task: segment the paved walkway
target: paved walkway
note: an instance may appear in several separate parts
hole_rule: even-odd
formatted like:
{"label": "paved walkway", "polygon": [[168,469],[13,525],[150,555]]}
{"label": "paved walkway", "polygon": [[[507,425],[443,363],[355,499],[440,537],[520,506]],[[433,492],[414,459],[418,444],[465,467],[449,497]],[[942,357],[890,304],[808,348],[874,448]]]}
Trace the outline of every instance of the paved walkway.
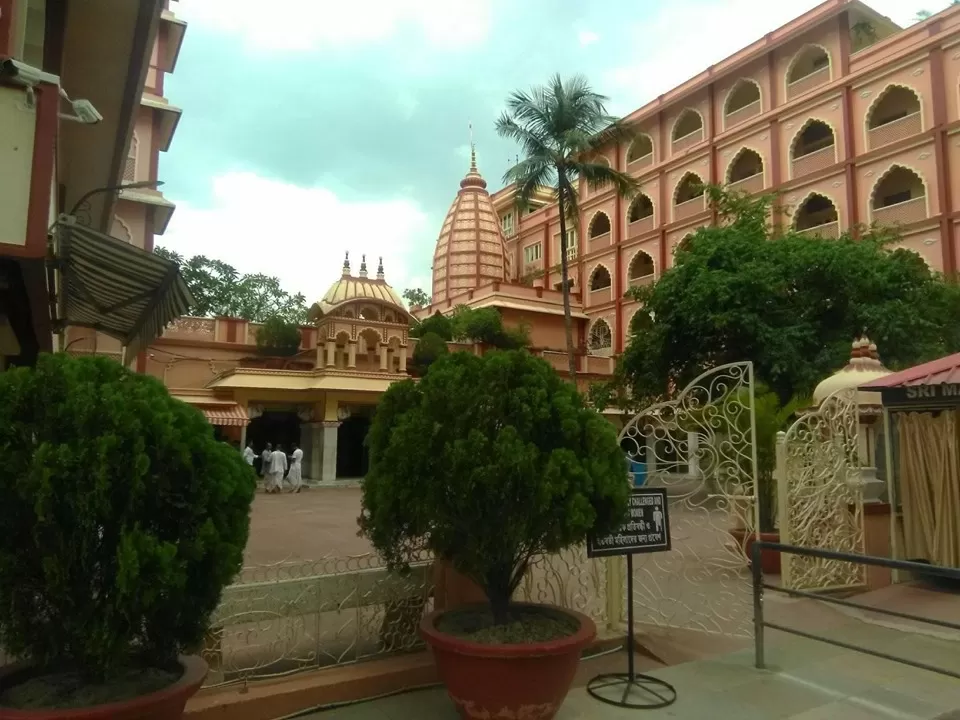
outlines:
{"label": "paved walkway", "polygon": [[[572,690],[556,720],[624,720],[641,717],[653,720],[661,718],[756,720],[930,720],[935,718],[960,717],[960,687],[959,680],[801,638],[767,630],[767,671],[753,668],[753,650],[743,650],[714,659],[697,661],[648,672],[671,683],[678,691],[678,701],[666,709],[645,711],[621,709],[601,704],[579,687]],[[857,623],[851,623],[832,636],[836,639],[867,644],[872,648],[960,672],[960,646],[954,641]],[[313,720],[457,720],[457,715],[442,689],[415,692],[310,715]]]}

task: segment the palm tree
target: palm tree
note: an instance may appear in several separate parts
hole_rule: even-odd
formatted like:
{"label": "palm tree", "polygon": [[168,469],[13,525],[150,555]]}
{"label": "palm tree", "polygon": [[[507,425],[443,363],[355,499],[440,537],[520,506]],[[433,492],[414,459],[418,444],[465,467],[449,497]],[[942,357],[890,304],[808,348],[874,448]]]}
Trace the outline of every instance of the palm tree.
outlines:
{"label": "palm tree", "polygon": [[638,189],[635,178],[596,161],[600,150],[615,142],[629,140],[630,132],[619,120],[606,112],[607,98],[593,91],[584,77],[575,76],[566,81],[556,74],[547,85],[526,91],[515,91],[507,98],[507,109],[496,122],[498,135],[513,139],[520,144],[525,157],[504,175],[504,182],[516,185],[516,205],[525,209],[537,191],[546,186],[554,187],[554,199],[559,204],[561,274],[566,342],[571,379],[576,377],[576,363],[573,339],[567,252],[567,223],[576,226],[579,216],[577,182],[582,177],[591,189],[611,184],[621,196],[628,197]]}

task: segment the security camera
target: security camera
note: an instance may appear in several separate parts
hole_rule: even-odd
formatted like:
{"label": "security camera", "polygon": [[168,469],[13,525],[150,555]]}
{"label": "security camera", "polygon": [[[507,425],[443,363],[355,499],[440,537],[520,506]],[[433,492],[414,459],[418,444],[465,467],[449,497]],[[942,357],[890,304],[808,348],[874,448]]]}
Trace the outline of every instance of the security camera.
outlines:
{"label": "security camera", "polygon": [[80,121],[87,124],[95,124],[100,122],[104,119],[101,115],[89,100],[84,99],[72,100],[72,106],[75,114]]}
{"label": "security camera", "polygon": [[48,83],[59,86],[60,82],[59,77],[43,71],[35,67],[11,58],[2,61],[0,65],[0,74],[10,78],[14,78],[27,86],[32,87],[42,83]]}

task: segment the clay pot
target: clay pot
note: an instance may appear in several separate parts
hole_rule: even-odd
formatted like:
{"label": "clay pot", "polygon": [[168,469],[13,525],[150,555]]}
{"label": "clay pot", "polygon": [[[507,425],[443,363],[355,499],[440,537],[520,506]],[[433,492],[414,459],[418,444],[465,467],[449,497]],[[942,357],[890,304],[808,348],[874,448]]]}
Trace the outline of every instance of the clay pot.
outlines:
{"label": "clay pot", "polygon": [[[198,656],[180,656],[179,661],[183,669],[183,676],[172,685],[150,694],[124,701],[85,708],[59,709],[32,709],[28,710],[0,707],[0,720],[181,720],[187,700],[197,692],[206,678],[208,667],[205,661]],[[14,665],[6,668],[0,668],[0,688],[16,683],[18,677],[31,674],[31,668]]]}
{"label": "clay pot", "polygon": [[573,635],[549,642],[524,644],[496,645],[474,643],[437,631],[435,622],[443,613],[439,611],[425,615],[420,624],[421,635],[433,652],[439,678],[444,684],[461,717],[465,719],[503,717],[512,717],[533,720],[551,720],[559,710],[573,682],[583,649],[593,641],[596,635],[595,623],[588,617],[577,612],[550,606],[542,606],[574,617],[580,622],[580,629]]}
{"label": "clay pot", "polygon": [[[781,554],[776,551],[764,549],[761,552],[761,568],[764,574],[777,575],[781,574]],[[752,557],[752,548],[756,539],[755,534],[742,528],[736,528],[729,531],[744,553],[749,564]],[[780,537],[778,532],[760,532],[760,539],[765,542],[780,543]]]}

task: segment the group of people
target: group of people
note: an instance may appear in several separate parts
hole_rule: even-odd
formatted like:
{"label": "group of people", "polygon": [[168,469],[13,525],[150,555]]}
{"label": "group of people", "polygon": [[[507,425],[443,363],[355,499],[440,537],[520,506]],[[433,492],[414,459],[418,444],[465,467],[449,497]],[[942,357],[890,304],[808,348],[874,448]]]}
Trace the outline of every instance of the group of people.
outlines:
{"label": "group of people", "polygon": [[243,452],[243,457],[247,464],[255,467],[259,459],[259,466],[258,473],[263,478],[266,493],[282,493],[284,478],[291,484],[291,493],[299,493],[302,488],[302,464],[303,452],[296,443],[292,444],[292,451],[289,456],[281,448],[279,444],[275,447],[270,443],[266,443],[264,450],[258,456],[254,450],[252,442],[248,442]]}

